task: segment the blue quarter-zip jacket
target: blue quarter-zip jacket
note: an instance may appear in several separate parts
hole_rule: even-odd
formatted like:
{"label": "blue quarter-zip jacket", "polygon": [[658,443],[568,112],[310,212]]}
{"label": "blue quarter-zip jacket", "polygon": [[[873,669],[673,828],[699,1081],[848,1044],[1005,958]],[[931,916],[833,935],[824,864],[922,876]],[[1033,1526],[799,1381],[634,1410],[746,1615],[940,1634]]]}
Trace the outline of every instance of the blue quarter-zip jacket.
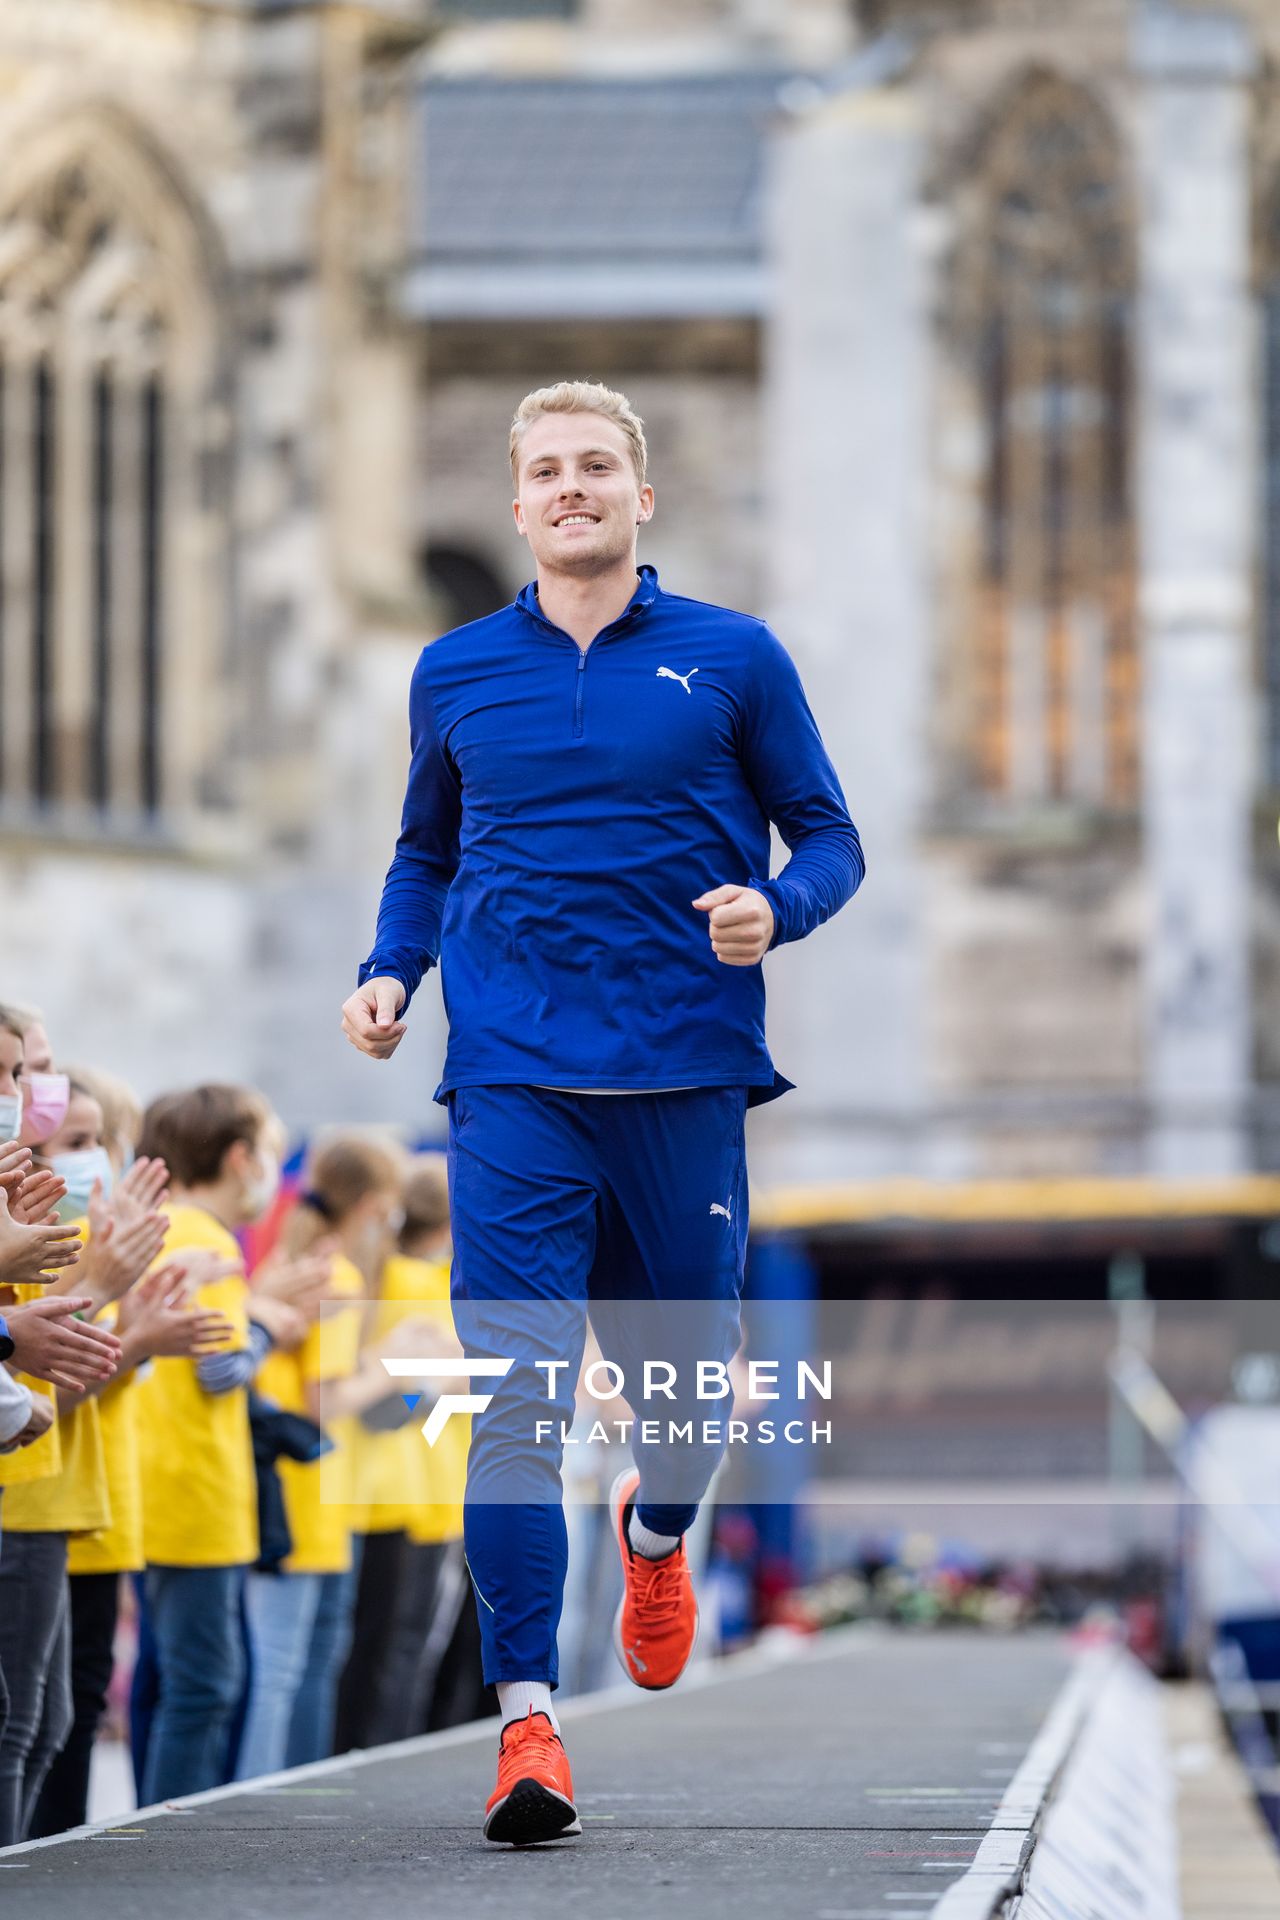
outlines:
{"label": "blue quarter-zip jacket", "polygon": [[[690,902],[720,884],[749,885],[768,897],[777,921],[771,947],[807,935],[850,899],[865,872],[860,841],[789,654],[762,620],[662,591],[654,568],[645,565],[629,607],[584,650],[542,615],[533,582],[504,610],[445,634],[422,651],[409,693],[412,755],[400,835],[382,895],[374,948],[357,977],[394,976],[405,988],[402,1017],[425,971],[439,960],[449,1033],[439,1104],[455,1086],[525,1083],[639,1091],[685,1085],[746,1085],[753,1106],[789,1089],[766,1049],[763,968],[724,965],[711,948],[707,913]],[[777,878],[768,878],[771,819],[792,854]]]}

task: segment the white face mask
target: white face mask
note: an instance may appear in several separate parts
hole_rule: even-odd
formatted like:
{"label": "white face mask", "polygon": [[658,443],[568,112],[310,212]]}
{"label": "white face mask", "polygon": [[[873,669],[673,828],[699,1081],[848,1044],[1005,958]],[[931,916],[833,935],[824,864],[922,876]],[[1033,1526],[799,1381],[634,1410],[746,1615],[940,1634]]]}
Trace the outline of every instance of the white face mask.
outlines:
{"label": "white face mask", "polygon": [[0,1146],[17,1140],[20,1134],[23,1108],[22,1097],[19,1093],[12,1095],[0,1095]]}
{"label": "white face mask", "polygon": [[259,1175],[247,1182],[245,1200],[253,1218],[258,1219],[270,1209],[279,1191],[281,1175],[279,1163],[275,1156],[265,1151],[256,1156],[262,1169]]}
{"label": "white face mask", "polygon": [[50,1164],[54,1172],[66,1181],[68,1192],[55,1204],[58,1215],[65,1222],[85,1216],[95,1183],[101,1180],[103,1198],[110,1196],[114,1178],[112,1165],[106,1148],[99,1147],[52,1156]]}

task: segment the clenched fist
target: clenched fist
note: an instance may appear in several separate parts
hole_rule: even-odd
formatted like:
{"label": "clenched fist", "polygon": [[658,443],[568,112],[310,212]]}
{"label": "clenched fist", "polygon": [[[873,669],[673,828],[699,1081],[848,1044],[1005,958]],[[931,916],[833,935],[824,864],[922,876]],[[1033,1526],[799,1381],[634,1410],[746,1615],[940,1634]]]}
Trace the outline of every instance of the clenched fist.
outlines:
{"label": "clenched fist", "polygon": [[726,965],[745,966],[757,964],[767,951],[774,932],[775,918],[770,902],[755,889],[734,885],[723,885],[699,895],[691,905],[707,913],[711,944],[719,960]]}
{"label": "clenched fist", "polygon": [[405,989],[399,980],[388,977],[375,977],[364,983],[344,1003],[342,1011],[342,1028],[352,1045],[375,1059],[388,1059],[394,1052],[406,1030],[406,1024],[396,1018],[405,997]]}

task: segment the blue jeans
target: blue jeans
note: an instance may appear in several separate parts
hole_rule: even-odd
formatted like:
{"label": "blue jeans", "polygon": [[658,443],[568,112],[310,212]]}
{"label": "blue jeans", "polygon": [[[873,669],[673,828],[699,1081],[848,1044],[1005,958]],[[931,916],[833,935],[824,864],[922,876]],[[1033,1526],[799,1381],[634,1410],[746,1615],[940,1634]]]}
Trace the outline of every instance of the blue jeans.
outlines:
{"label": "blue jeans", "polygon": [[332,1753],[338,1679],[349,1649],[358,1573],[354,1567],[344,1572],[312,1576],[318,1581],[318,1596],[303,1675],[294,1700],[284,1762],[289,1768],[327,1757]]}
{"label": "blue jeans", "polygon": [[143,1789],[151,1733],[159,1696],[159,1681],[154,1639],[147,1602],[145,1573],[135,1572],[128,1576],[133,1590],[137,1623],[137,1643],[129,1699],[129,1743],[137,1806],[144,1806]]}
{"label": "blue jeans", "polygon": [[25,1835],[45,1776],[70,1731],[73,1715],[70,1686],[69,1614],[65,1532],[7,1532],[0,1562],[0,1664],[8,1685],[9,1712],[0,1737],[0,1846],[12,1845]]}
{"label": "blue jeans", "polygon": [[145,1571],[147,1606],[158,1673],[159,1695],[150,1730],[143,1776],[142,1804],[151,1805],[223,1783],[230,1726],[242,1689],[245,1663],[240,1620],[240,1594],[245,1575],[244,1567],[176,1567],[151,1565]]}
{"label": "blue jeans", "polygon": [[235,1772],[236,1779],[243,1780],[278,1771],[285,1766],[292,1714],[305,1675],[321,1591],[320,1574],[249,1572],[245,1595],[251,1671],[248,1704]]}

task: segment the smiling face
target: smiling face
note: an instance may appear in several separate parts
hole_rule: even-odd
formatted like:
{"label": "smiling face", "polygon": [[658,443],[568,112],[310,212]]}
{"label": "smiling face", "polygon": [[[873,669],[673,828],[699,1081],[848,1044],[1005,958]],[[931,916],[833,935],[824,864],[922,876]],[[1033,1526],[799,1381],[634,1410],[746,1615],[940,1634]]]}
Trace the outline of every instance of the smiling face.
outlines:
{"label": "smiling face", "polygon": [[651,518],[654,498],[651,486],[640,486],[626,435],[616,423],[594,412],[542,414],[527,429],[520,449],[517,473],[518,493],[513,505],[517,530],[528,538],[539,572],[560,572],[586,577],[608,571],[634,559],[638,526]]}

